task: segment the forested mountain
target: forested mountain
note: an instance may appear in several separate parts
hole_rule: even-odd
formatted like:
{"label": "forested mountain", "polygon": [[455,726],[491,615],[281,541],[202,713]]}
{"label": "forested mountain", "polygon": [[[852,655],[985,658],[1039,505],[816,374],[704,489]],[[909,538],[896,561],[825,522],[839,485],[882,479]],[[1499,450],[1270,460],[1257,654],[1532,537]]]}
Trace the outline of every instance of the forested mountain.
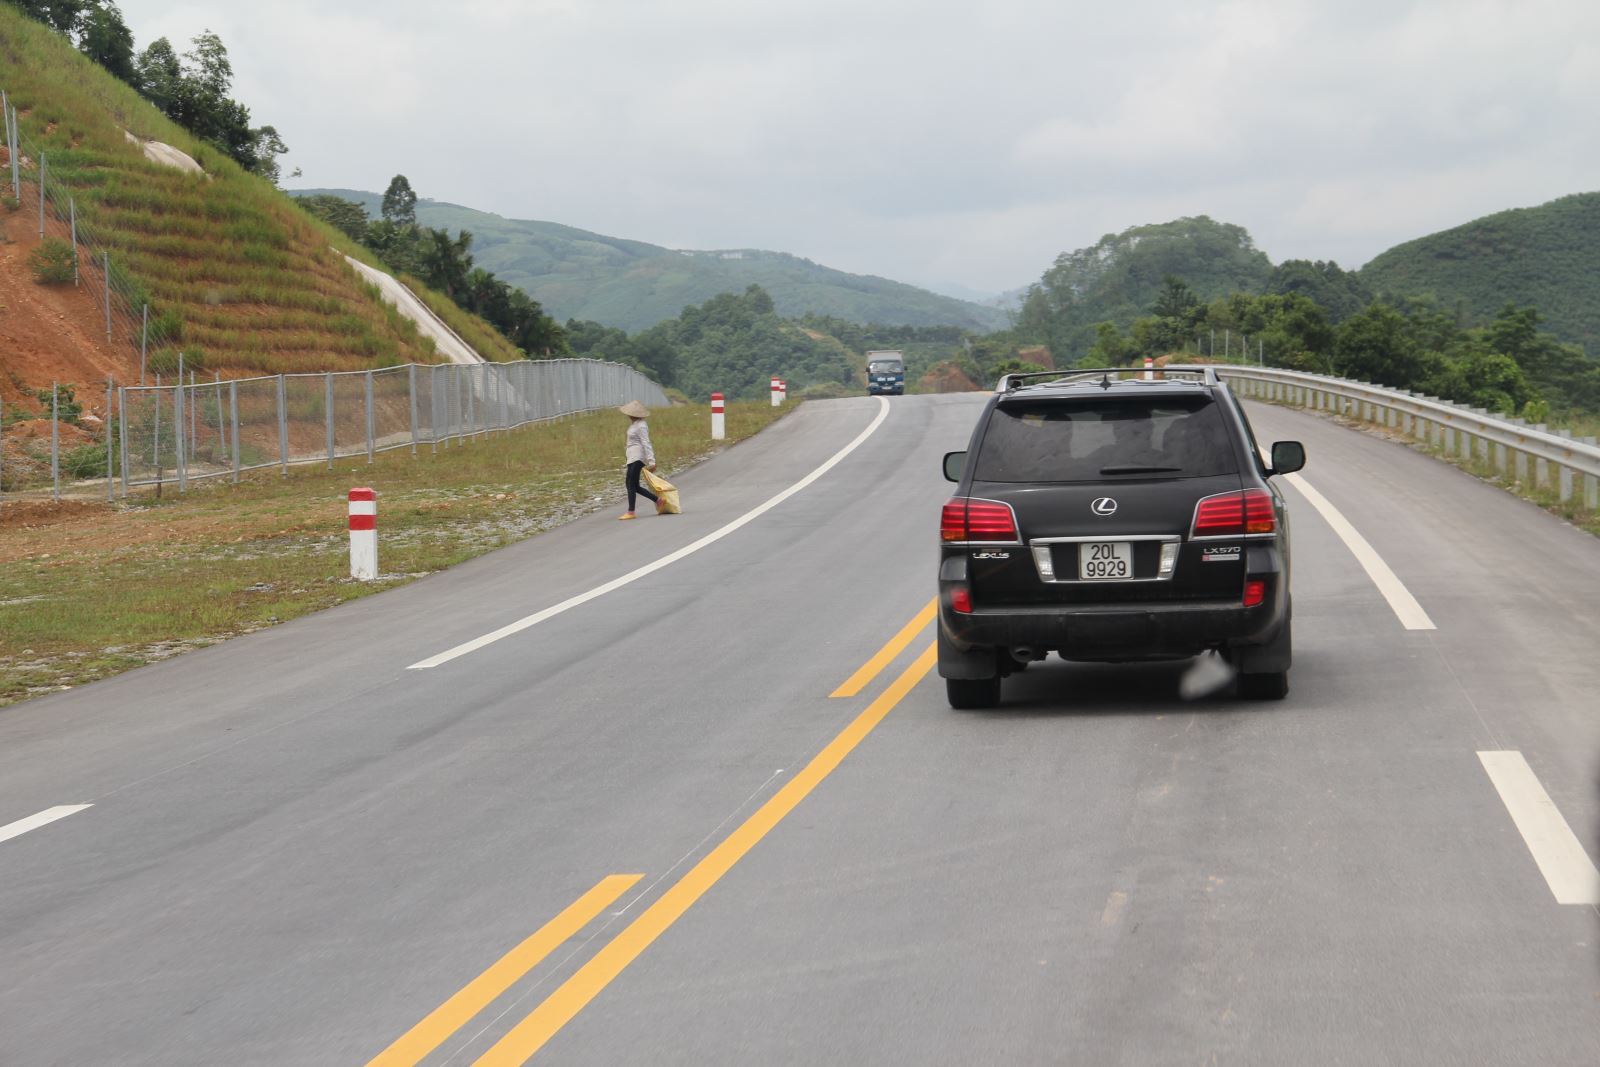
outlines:
{"label": "forested mountain", "polygon": [[1094,344],[1097,324],[1109,322],[1124,330],[1153,306],[1167,277],[1179,277],[1202,302],[1238,291],[1260,292],[1274,271],[1271,261],[1254,244],[1246,229],[1198,216],[1160,224],[1138,226],[1103,237],[1093,246],[1062,254],[1025,296],[1015,332],[1020,338],[1048,346],[1059,364],[1077,360]]}
{"label": "forested mountain", "polygon": [[[416,218],[421,226],[472,232],[475,262],[528,294],[559,320],[589,320],[630,331],[644,330],[720,293],[740,293],[754,283],[769,293],[779,316],[825,315],[857,322],[899,325],[953,325],[976,331],[998,330],[1009,322],[1006,311],[941,295],[879,277],[844,273],[786,253],[755,250],[678,251],[642,242],[614,238],[550,222],[509,219],[483,211],[437,201],[418,200]],[[331,194],[359,202],[376,218],[382,205],[379,194],[338,189],[295,190],[295,195]]]}
{"label": "forested mountain", "polygon": [[1441,310],[1458,316],[1466,326],[1487,323],[1509,303],[1537,305],[1544,327],[1563,341],[1580,344],[1592,353],[1600,352],[1600,201],[1600,193],[1581,193],[1558,199],[1537,207],[1508,210],[1400,245],[1379,255],[1359,271],[1362,282],[1377,294],[1393,299],[1429,298]]}
{"label": "forested mountain", "polygon": [[574,354],[629,363],[640,367],[664,384],[673,386],[700,400],[717,390],[732,398],[754,399],[766,395],[771,375],[784,378],[793,394],[810,385],[846,385],[856,382],[855,355],[837,339],[778,316],[772,298],[758,285],[750,285],[743,293],[721,293],[631,337],[623,330],[590,321],[568,323],[567,341]]}

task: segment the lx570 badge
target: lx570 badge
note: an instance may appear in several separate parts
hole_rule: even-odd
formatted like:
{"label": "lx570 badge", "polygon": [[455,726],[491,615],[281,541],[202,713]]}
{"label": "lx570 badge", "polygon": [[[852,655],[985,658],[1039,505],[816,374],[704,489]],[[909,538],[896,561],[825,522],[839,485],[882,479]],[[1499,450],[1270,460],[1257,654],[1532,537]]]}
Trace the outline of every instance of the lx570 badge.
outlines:
{"label": "lx570 badge", "polygon": [[1240,546],[1225,546],[1205,549],[1202,554],[1202,562],[1235,562],[1240,559]]}

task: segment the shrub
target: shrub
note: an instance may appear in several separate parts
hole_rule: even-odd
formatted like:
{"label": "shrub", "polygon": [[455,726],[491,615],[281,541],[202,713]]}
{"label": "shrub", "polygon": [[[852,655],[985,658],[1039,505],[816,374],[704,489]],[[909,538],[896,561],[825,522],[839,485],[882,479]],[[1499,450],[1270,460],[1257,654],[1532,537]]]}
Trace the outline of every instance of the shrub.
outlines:
{"label": "shrub", "polygon": [[16,197],[9,194],[0,195],[0,207],[2,207],[8,212],[15,212],[19,210],[21,206],[20,200]]}
{"label": "shrub", "polygon": [[28,264],[36,282],[42,284],[58,284],[72,282],[75,277],[75,257],[73,248],[67,241],[51,237],[41,242],[28,256]]}
{"label": "shrub", "polygon": [[[77,424],[82,413],[82,403],[75,398],[75,386],[69,383],[61,383],[56,386],[56,413],[60,422]],[[48,389],[38,389],[33,392],[43,409],[41,417],[48,418],[51,410],[52,391]]]}
{"label": "shrub", "polygon": [[[63,474],[76,479],[102,478],[106,475],[107,453],[105,444],[85,444],[72,449],[62,456],[60,462]],[[114,465],[118,463],[119,459],[113,450],[112,460]]]}

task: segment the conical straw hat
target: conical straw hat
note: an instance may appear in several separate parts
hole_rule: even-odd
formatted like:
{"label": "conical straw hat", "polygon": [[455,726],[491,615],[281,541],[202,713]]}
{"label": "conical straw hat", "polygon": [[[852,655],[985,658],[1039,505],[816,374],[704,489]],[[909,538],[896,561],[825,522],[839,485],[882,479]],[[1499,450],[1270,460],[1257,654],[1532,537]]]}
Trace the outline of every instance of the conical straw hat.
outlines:
{"label": "conical straw hat", "polygon": [[639,400],[632,400],[618,408],[619,412],[632,418],[647,418],[649,414],[648,410]]}

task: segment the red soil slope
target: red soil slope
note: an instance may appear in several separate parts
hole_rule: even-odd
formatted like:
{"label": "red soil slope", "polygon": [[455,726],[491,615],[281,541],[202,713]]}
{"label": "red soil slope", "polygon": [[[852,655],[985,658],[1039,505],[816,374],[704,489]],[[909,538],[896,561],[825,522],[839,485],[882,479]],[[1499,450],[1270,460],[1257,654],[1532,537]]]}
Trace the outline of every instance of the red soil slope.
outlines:
{"label": "red soil slope", "polygon": [[27,255],[38,243],[37,229],[29,226],[26,210],[8,213],[0,208],[0,231],[8,239],[0,241],[0,396],[9,412],[19,406],[39,411],[31,390],[49,387],[52,381],[73,384],[86,413],[100,414],[104,403],[104,382],[111,375],[123,384],[138,380],[137,354],[123,344],[112,347],[106,342],[103,313],[88,290],[69,285],[48,286],[35,283],[27,266]]}

